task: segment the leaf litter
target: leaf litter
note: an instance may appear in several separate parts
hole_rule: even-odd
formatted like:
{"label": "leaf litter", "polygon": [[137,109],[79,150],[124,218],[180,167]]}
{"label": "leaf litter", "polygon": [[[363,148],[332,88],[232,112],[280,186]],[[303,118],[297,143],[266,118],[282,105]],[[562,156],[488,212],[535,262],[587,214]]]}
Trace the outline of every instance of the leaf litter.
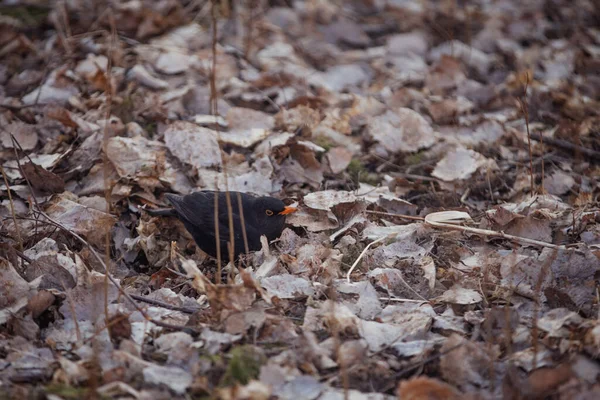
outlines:
{"label": "leaf litter", "polygon": [[[106,10],[101,0],[91,8],[79,1],[46,5],[18,1],[2,6],[0,64],[0,383],[9,397],[79,398],[98,395],[112,398],[337,399],[446,398],[594,398],[600,390],[598,383],[600,236],[598,201],[599,56],[598,9],[590,1],[496,2],[458,7],[449,3],[399,1],[211,3],[168,0],[116,4]],[[180,222],[151,216],[144,210],[168,205],[163,194],[226,189],[274,196],[298,207],[280,238],[233,265],[221,266],[199,250]]]}

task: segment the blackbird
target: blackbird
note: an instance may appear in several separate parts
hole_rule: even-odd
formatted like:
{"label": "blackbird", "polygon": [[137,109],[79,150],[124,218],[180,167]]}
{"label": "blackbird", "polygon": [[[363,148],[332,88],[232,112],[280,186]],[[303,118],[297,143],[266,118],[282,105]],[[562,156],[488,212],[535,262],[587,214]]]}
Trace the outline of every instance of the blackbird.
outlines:
{"label": "blackbird", "polygon": [[[181,220],[188,231],[192,236],[199,248],[211,256],[217,258],[215,223],[215,196],[218,196],[218,224],[219,228],[218,237],[220,244],[221,257],[225,262],[229,262],[229,253],[227,245],[230,240],[229,217],[225,192],[207,191],[200,191],[183,196],[172,194],[165,195],[174,208],[163,210],[148,210],[151,215],[176,217]],[[242,228],[243,217],[249,251],[256,251],[261,249],[260,236],[265,235],[270,242],[279,237],[284,229],[286,215],[295,212],[297,208],[286,206],[281,200],[271,197],[257,197],[244,193],[230,191],[232,213],[234,232],[234,255],[236,259],[245,252],[245,246]],[[241,199],[243,214],[242,218],[237,199]]]}

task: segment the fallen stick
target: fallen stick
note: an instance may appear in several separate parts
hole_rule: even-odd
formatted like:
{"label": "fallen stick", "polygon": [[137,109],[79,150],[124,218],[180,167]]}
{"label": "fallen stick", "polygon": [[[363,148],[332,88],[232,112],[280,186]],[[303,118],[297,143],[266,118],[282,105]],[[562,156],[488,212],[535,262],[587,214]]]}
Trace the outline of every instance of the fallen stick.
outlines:
{"label": "fallen stick", "polygon": [[581,146],[575,144],[565,140],[548,137],[543,137],[539,134],[535,133],[531,133],[531,138],[538,141],[542,141],[546,144],[576,153],[580,153],[586,156],[595,160],[600,161],[600,152],[596,151],[592,149]]}

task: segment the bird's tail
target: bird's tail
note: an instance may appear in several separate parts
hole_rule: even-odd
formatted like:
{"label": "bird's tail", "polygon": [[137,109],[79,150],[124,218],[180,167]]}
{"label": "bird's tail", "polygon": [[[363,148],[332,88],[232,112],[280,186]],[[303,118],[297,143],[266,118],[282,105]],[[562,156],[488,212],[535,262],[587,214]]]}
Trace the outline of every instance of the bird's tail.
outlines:
{"label": "bird's tail", "polygon": [[177,203],[181,202],[183,198],[183,196],[171,193],[166,193],[165,196],[170,203],[174,205]]}
{"label": "bird's tail", "polygon": [[[167,216],[174,217],[178,217],[178,214],[175,208],[168,209],[148,209],[146,210],[150,215],[155,216],[160,216],[164,217]],[[182,201],[182,196],[175,194],[170,193],[166,193],[165,195],[166,199],[173,205],[176,206]]]}
{"label": "bird's tail", "polygon": [[177,215],[176,211],[173,209],[145,209],[145,210],[149,215],[159,217],[176,217]]}

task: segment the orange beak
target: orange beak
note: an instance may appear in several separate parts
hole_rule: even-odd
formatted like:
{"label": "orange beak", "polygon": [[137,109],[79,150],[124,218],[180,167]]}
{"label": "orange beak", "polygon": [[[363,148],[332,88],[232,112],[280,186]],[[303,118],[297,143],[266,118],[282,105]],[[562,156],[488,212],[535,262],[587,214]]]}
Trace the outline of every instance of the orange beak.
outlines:
{"label": "orange beak", "polygon": [[294,207],[286,206],[283,211],[280,212],[279,215],[285,215],[293,213],[297,211],[297,208]]}

